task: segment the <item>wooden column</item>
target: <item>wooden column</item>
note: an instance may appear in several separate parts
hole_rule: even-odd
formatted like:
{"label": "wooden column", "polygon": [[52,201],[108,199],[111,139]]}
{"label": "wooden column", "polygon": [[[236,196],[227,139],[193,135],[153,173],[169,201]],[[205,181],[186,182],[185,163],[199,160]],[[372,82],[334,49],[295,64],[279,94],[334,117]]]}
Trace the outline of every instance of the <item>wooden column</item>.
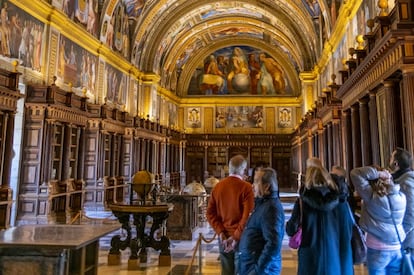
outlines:
{"label": "wooden column", "polygon": [[345,166],[344,168],[349,171],[353,168],[354,168],[353,163],[353,152],[352,145],[353,147],[352,138],[352,133],[351,114],[351,110],[349,109],[347,110],[346,110],[342,113],[343,117],[343,132],[342,130],[343,136],[344,152],[343,157]]}
{"label": "wooden column", "polygon": [[370,129],[369,112],[368,108],[369,98],[364,98],[359,101],[360,127],[361,125],[361,144],[362,162],[362,166],[372,165],[372,157],[370,133]]}
{"label": "wooden column", "polygon": [[325,153],[326,149],[324,145],[325,145],[325,141],[324,137],[325,135],[325,131],[324,127],[322,127],[318,129],[317,134],[317,147],[315,151],[314,150],[314,155],[319,157],[322,163],[325,163]]}
{"label": "wooden column", "polygon": [[360,122],[359,105],[354,105],[352,106],[351,107],[351,118],[352,132],[351,130],[352,138],[352,147],[353,163],[353,167],[359,167],[362,165],[361,148],[361,133]]}
{"label": "wooden column", "polygon": [[340,129],[341,125],[340,124],[340,120],[336,119],[332,121],[332,165],[335,165],[344,166],[344,164],[341,157],[343,153],[342,146],[342,138]]}
{"label": "wooden column", "polygon": [[371,91],[369,94],[369,101],[368,105],[369,111],[369,121],[371,138],[369,139],[371,140],[372,164],[380,165],[381,162],[380,159],[379,140],[378,119],[377,109],[376,94],[375,92]]}
{"label": "wooden column", "polygon": [[326,136],[326,140],[327,142],[325,146],[327,152],[326,154],[327,158],[325,162],[325,167],[329,170],[330,170],[332,165],[333,165],[333,143],[332,128],[332,124],[330,121],[326,126],[326,133],[325,131]]}
{"label": "wooden column", "polygon": [[399,95],[399,88],[396,81],[391,80],[384,82],[385,100],[385,112],[381,114],[386,118],[387,122],[387,126],[385,130],[388,134],[388,142],[383,144],[384,152],[383,158],[384,164],[388,164],[391,154],[395,148],[403,146],[401,115],[401,109]]}
{"label": "wooden column", "polygon": [[5,130],[5,135],[2,137],[5,138],[4,144],[4,149],[2,158],[3,160],[2,174],[1,172],[2,177],[1,188],[9,188],[10,182],[10,177],[13,154],[13,143],[14,117],[14,113],[10,112],[6,112],[4,116],[4,118],[3,123],[7,126],[3,129]]}
{"label": "wooden column", "polygon": [[414,74],[413,70],[408,72],[403,72],[403,78],[401,88],[401,98],[403,113],[404,146],[406,149],[413,154],[414,152],[414,110],[413,106],[414,98]]}
{"label": "wooden column", "polygon": [[305,165],[304,167],[306,171],[306,159],[313,156],[313,148],[312,143],[313,139],[312,138],[312,134],[311,129],[308,129],[308,154],[304,160]]}

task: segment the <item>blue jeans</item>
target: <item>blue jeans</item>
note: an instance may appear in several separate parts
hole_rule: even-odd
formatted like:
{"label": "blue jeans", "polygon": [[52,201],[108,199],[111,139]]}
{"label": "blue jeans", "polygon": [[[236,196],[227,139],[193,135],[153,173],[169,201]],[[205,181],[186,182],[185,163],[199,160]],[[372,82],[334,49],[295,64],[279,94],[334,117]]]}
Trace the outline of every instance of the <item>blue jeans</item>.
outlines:
{"label": "blue jeans", "polygon": [[238,274],[238,259],[239,257],[237,251],[234,251],[227,253],[223,251],[223,247],[221,241],[219,241],[219,247],[221,266],[221,274],[224,275],[233,275]]}
{"label": "blue jeans", "polygon": [[368,247],[367,254],[367,266],[369,275],[396,275],[400,274],[401,262],[402,258],[401,249],[395,250],[376,250]]}

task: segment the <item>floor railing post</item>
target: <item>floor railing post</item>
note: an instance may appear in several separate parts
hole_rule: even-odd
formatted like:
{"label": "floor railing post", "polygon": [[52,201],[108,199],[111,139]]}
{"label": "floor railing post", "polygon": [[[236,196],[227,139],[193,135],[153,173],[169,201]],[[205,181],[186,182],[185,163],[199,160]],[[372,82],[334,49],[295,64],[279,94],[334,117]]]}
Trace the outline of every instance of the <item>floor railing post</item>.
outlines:
{"label": "floor railing post", "polygon": [[202,275],[202,240],[203,238],[202,233],[199,233],[199,241],[200,239],[199,248],[199,275]]}

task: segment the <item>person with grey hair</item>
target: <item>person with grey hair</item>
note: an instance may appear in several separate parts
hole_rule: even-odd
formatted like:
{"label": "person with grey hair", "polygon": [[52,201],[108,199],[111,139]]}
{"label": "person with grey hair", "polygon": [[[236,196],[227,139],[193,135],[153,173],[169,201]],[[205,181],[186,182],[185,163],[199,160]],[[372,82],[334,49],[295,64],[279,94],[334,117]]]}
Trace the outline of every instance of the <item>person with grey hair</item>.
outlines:
{"label": "person with grey hair", "polygon": [[278,195],[278,188],[277,175],[275,170],[271,168],[263,168],[256,171],[254,183],[255,207],[247,223],[240,240],[239,249],[239,275],[274,274],[276,275],[281,273],[282,263],[281,251],[284,232],[284,224],[285,218],[283,208]]}
{"label": "person with grey hair", "polygon": [[221,180],[213,189],[208,204],[206,216],[209,223],[219,237],[219,245],[222,275],[232,275],[238,273],[238,253],[236,253],[238,243],[250,214],[254,206],[254,194],[251,184],[243,179],[247,165],[247,162],[244,157],[240,155],[236,155],[229,160],[229,176]]}

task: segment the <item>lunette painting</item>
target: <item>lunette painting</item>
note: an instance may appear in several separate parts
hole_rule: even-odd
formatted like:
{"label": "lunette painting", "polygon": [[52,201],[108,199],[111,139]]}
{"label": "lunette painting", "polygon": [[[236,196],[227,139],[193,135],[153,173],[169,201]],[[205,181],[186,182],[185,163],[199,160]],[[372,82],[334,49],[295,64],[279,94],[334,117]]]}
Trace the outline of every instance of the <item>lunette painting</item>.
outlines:
{"label": "lunette painting", "polygon": [[268,54],[262,51],[249,46],[231,46],[216,51],[208,56],[196,70],[193,75],[188,90],[188,95],[266,95],[270,96],[285,95],[292,95],[292,89],[285,72],[280,63]]}

